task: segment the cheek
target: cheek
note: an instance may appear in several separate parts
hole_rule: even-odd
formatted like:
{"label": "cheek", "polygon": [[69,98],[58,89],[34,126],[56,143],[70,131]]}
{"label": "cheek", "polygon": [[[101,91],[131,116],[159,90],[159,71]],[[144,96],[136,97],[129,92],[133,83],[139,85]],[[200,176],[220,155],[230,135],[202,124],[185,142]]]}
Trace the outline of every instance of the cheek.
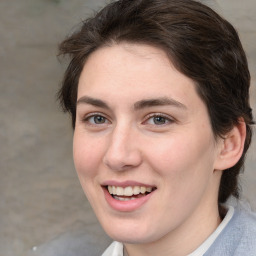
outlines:
{"label": "cheek", "polygon": [[151,144],[151,149],[154,149],[151,153],[151,162],[154,166],[157,171],[162,175],[170,176],[170,178],[174,178],[178,180],[178,181],[190,176],[194,176],[196,180],[203,175],[203,172],[207,172],[212,169],[214,158],[214,144],[210,136],[206,134],[199,136],[197,132],[193,133],[189,132],[187,136],[185,133],[181,134],[175,134],[157,143]]}
{"label": "cheek", "polygon": [[73,155],[75,167],[80,178],[81,175],[87,177],[94,176],[96,171],[98,168],[96,167],[100,164],[102,157],[102,149],[100,141],[96,141],[89,139],[84,136],[82,136],[75,132],[73,142]]}
{"label": "cheek", "polygon": [[[163,190],[163,194],[162,198],[166,198],[165,203],[165,212],[172,212],[174,217],[181,218],[178,216],[189,214],[191,210],[195,208],[203,197],[211,183],[211,178],[213,169],[212,164],[214,159],[212,149],[213,144],[209,144],[207,140],[203,141],[199,139],[199,137],[190,138],[185,136],[179,136],[177,135],[165,143],[161,143],[161,146],[154,145],[155,149],[151,159],[151,165],[158,174],[163,180],[162,186]],[[161,198],[159,198],[159,205],[161,201]]]}

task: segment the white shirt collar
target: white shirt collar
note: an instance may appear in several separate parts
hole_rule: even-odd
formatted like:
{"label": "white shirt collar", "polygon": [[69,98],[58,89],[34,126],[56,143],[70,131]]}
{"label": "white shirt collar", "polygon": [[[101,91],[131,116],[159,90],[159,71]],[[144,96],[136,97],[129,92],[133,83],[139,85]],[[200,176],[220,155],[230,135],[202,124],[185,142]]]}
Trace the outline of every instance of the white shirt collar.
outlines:
{"label": "white shirt collar", "polygon": [[102,255],[103,256],[123,256],[123,244],[119,242],[114,241],[105,251]]}
{"label": "white shirt collar", "polygon": [[219,235],[227,225],[231,219],[234,213],[234,209],[232,206],[228,206],[228,211],[226,215],[220,224],[217,228],[202,244],[193,252],[186,256],[201,256],[205,253],[207,252],[207,251],[217,238]]}

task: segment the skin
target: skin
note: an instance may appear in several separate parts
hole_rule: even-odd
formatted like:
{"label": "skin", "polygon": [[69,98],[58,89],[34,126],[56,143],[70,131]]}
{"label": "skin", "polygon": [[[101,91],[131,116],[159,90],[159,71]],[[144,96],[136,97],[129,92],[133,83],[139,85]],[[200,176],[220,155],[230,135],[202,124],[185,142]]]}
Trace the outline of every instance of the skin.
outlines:
{"label": "skin", "polygon": [[[160,255],[185,255],[195,250],[216,228],[220,222],[218,210],[217,198],[221,172],[218,168],[221,150],[223,146],[222,141],[214,139],[206,106],[196,92],[194,82],[176,69],[163,51],[152,46],[123,43],[98,49],[90,55],[86,62],[80,77],[78,88],[76,127],[75,125],[73,150],[75,166],[83,189],[105,231],[115,240],[123,242],[129,255],[135,256],[140,255]],[[146,203],[137,209],[130,211],[119,211],[111,207],[106,200],[102,185],[110,181],[119,182],[133,181],[151,185],[157,188]],[[157,99],[153,105],[151,101],[145,104],[145,100]]]}

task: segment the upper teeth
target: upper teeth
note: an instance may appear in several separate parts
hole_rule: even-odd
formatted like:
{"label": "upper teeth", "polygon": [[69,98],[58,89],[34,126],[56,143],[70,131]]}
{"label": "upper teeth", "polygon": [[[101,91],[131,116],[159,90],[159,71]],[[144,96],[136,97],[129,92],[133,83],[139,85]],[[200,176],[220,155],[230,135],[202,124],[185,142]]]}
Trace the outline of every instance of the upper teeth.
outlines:
{"label": "upper teeth", "polygon": [[108,190],[110,194],[114,195],[123,196],[130,196],[134,195],[143,194],[146,192],[151,192],[153,188],[151,187],[137,186],[131,187],[133,186],[124,187],[108,186]]}

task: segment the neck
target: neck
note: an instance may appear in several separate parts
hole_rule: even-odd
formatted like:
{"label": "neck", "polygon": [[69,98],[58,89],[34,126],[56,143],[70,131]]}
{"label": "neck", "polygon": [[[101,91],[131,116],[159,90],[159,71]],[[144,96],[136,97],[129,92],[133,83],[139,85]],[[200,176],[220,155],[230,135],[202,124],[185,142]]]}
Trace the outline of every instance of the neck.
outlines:
{"label": "neck", "polygon": [[124,256],[139,256],[146,255],[151,256],[155,255],[168,256],[176,256],[187,255],[191,253],[195,250],[213,233],[220,223],[221,221],[218,210],[217,206],[215,210],[211,209],[204,214],[204,216],[197,213],[194,214],[194,216],[201,216],[198,218],[194,218],[193,216],[185,223],[181,226],[166,235],[158,240],[151,243],[139,244],[125,244],[124,249]]}

